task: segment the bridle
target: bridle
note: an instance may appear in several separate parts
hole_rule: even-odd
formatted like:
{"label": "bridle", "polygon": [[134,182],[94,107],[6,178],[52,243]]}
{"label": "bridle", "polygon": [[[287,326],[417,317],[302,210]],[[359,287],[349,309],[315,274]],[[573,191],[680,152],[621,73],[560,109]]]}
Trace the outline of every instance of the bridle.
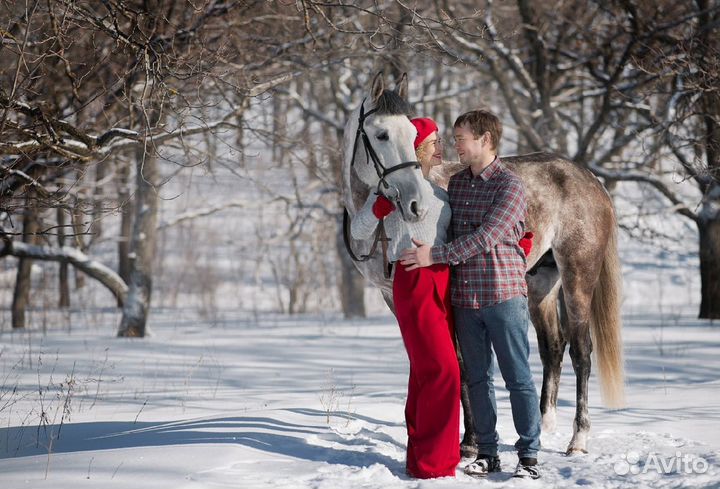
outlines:
{"label": "bridle", "polygon": [[[407,168],[420,169],[419,161],[409,161],[387,168],[383,165],[374,149],[364,128],[364,121],[371,115],[376,112],[377,107],[365,113],[365,97],[361,105],[358,120],[358,126],[353,146],[353,151],[350,163],[351,167],[354,165],[358,147],[358,141],[362,140],[367,162],[372,162],[379,178],[377,193],[383,195],[387,198],[394,201],[399,208],[400,212],[404,212],[400,203],[400,192],[398,188],[389,184],[386,179],[388,175],[396,171]],[[349,212],[344,208],[343,225],[343,237],[346,248],[351,258],[357,262],[364,262],[370,259],[376,250],[378,242],[382,242],[383,258],[383,269],[385,278],[389,280],[391,273],[391,266],[387,259],[387,243],[389,239],[385,234],[383,219],[380,220],[373,243],[369,252],[358,257],[353,251],[350,244],[349,227]]]}
{"label": "bridle", "polygon": [[[383,165],[371,144],[369,137],[364,128],[364,123],[367,118],[377,111],[377,107],[365,113],[365,100],[364,98],[360,108],[358,120],[358,126],[353,146],[353,151],[350,166],[354,165],[358,147],[358,140],[362,140],[363,145],[368,163],[372,161],[379,179],[377,190],[378,194],[382,194],[389,199],[399,203],[400,193],[398,188],[389,184],[386,179],[388,175],[396,171],[407,168],[419,169],[421,164],[417,161],[409,161],[387,168]],[[392,188],[395,193],[387,194]]]}

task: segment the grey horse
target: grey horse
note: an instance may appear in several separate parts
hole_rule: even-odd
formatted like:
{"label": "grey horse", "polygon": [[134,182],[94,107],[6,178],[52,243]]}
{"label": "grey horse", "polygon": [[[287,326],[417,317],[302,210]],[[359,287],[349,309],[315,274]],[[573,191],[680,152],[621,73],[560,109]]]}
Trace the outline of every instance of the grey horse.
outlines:
{"label": "grey horse", "polygon": [[[503,163],[519,176],[525,184],[528,201],[527,230],[535,234],[535,243],[528,259],[528,300],[531,319],[536,332],[543,369],[543,377],[540,403],[543,432],[553,432],[556,427],[556,409],[563,356],[567,344],[576,378],[576,408],[572,437],[566,453],[586,452],[590,423],[588,412],[588,386],[591,368],[591,353],[595,347],[603,403],[608,407],[618,408],[624,405],[624,376],[620,314],[622,278],[617,248],[617,223],[611,198],[597,178],[589,171],[559,156],[547,153],[502,157]],[[369,95],[350,116],[345,127],[344,146],[343,191],[344,202],[350,220],[366,200],[370,192],[379,191],[399,199],[398,206],[406,220],[421,219],[424,211],[419,171],[392,171],[397,166],[404,169],[415,159],[407,96],[407,76],[403,76],[393,91],[386,89],[382,74],[378,74],[373,81]],[[386,275],[382,251],[377,247],[370,253],[372,242],[350,239],[349,248],[371,255],[356,264],[361,273],[380,290],[390,309],[394,312],[391,281]],[[476,452],[472,416],[469,406],[467,385],[463,382],[463,402],[465,433],[461,447],[464,456],[471,456]],[[450,176],[464,168],[460,163],[444,165],[430,177],[445,189]],[[365,140],[358,137],[358,128],[365,134]],[[373,160],[380,160],[381,168]]]}

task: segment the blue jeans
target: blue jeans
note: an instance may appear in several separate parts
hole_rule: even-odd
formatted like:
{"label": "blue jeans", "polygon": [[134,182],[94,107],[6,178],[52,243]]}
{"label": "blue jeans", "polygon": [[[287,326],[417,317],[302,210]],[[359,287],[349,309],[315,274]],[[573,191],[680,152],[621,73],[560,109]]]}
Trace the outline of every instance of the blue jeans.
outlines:
{"label": "blue jeans", "polygon": [[540,447],[541,420],[538,397],[529,365],[528,314],[527,297],[519,296],[501,303],[479,309],[454,308],[455,325],[459,344],[465,365],[471,407],[474,418],[479,453],[497,457],[498,435],[496,430],[497,412],[493,379],[493,348],[497,357],[499,367],[509,393],[514,425],[519,438],[515,445],[519,457],[536,457]]}

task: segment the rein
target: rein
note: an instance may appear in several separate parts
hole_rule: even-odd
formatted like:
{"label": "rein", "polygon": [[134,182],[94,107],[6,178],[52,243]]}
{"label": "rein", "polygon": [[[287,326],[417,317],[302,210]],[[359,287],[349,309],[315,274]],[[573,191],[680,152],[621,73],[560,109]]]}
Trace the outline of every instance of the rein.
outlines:
{"label": "rein", "polygon": [[[374,149],[364,128],[365,119],[376,112],[377,107],[365,113],[364,98],[360,108],[357,128],[350,165],[354,166],[360,139],[362,141],[368,163],[372,161],[379,179],[376,193],[396,202],[402,212],[402,208],[399,203],[400,193],[398,188],[390,185],[386,180],[387,176],[396,171],[407,168],[420,169],[419,161],[409,161],[387,168],[383,165]],[[380,219],[371,248],[368,254],[363,254],[358,257],[352,250],[350,242],[351,238],[349,232],[350,216],[345,207],[343,218],[343,237],[346,248],[351,258],[357,262],[364,262],[369,260],[376,250],[378,242],[382,242],[383,260],[383,270],[385,278],[389,280],[391,273],[391,267],[387,258],[387,244],[390,240],[385,233],[384,224],[384,219]],[[392,188],[393,193],[387,195]]]}

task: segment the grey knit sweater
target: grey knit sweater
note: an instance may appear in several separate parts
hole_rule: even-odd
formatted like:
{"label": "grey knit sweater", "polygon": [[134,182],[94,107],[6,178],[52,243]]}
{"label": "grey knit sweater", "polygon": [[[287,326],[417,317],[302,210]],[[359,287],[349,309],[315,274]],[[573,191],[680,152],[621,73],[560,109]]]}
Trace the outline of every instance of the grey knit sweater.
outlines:
{"label": "grey knit sweater", "polygon": [[[433,246],[444,244],[447,239],[447,232],[451,219],[451,212],[448,193],[440,187],[430,182],[434,194],[428,200],[428,212],[422,220],[414,223],[409,223],[403,220],[400,212],[396,210],[387,216],[384,221],[386,234],[390,241],[388,245],[388,261],[393,262],[398,260],[403,249],[414,247],[411,238]],[[354,239],[367,239],[371,237],[376,229],[379,221],[372,212],[372,208],[377,198],[376,193],[371,193],[363,206],[354,217],[351,222],[351,234]]]}

